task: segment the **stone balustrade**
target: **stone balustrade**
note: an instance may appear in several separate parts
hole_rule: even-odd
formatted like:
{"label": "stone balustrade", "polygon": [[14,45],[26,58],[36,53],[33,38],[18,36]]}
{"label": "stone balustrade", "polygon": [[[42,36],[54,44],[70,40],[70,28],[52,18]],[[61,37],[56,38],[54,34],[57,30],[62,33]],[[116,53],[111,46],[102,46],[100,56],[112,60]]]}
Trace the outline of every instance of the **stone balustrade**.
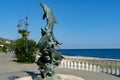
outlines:
{"label": "stone balustrade", "polygon": [[69,56],[65,56],[65,60],[64,58],[58,68],[65,68],[72,69],[83,70],[97,72],[105,72],[106,73],[115,75],[120,76],[120,60],[114,59],[109,59],[97,58],[83,57],[77,57]]}

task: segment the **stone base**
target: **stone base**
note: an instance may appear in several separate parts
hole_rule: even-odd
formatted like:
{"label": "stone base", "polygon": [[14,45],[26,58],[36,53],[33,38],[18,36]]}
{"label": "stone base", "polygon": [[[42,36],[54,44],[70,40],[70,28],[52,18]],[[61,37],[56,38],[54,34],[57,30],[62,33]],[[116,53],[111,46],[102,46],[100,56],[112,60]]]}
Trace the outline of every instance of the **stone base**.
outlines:
{"label": "stone base", "polygon": [[33,80],[31,76],[25,76],[27,77],[23,77],[15,79],[16,80]]}
{"label": "stone base", "polygon": [[64,74],[58,74],[62,79],[63,80],[86,80],[82,78],[77,76]]}
{"label": "stone base", "polygon": [[44,79],[39,76],[34,79],[31,78],[33,77],[30,76],[22,77],[14,80],[84,80],[86,79],[83,79],[83,78],[71,75],[61,74],[57,74],[60,76],[55,75],[52,77],[47,77]]}
{"label": "stone base", "polygon": [[33,80],[61,80],[63,79],[59,76],[55,75],[52,77],[47,77],[43,79],[44,78],[38,77],[35,79]]}

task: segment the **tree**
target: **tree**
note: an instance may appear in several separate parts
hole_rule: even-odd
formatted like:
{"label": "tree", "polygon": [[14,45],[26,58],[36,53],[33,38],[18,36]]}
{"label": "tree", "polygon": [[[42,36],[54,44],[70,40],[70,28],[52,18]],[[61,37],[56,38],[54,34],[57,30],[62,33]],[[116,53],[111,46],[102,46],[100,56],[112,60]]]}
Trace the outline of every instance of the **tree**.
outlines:
{"label": "tree", "polygon": [[32,40],[28,40],[28,52],[26,52],[26,45],[25,47],[26,43],[26,39],[25,38],[21,38],[16,41],[16,45],[15,52],[17,59],[18,62],[33,63],[35,60],[35,53],[34,55],[35,50],[36,42]]}
{"label": "tree", "polygon": [[[17,59],[17,61],[21,62],[25,62],[32,63],[35,61],[35,55],[34,54],[35,50],[36,42],[32,40],[30,40],[26,37],[28,37],[30,32],[28,30],[28,24],[29,26],[27,19],[28,21],[28,17],[26,15],[26,20],[19,20],[19,24],[17,25],[18,29],[18,33],[22,35],[22,38],[21,38],[16,41],[16,45],[15,52]],[[22,26],[26,27],[21,29]]]}

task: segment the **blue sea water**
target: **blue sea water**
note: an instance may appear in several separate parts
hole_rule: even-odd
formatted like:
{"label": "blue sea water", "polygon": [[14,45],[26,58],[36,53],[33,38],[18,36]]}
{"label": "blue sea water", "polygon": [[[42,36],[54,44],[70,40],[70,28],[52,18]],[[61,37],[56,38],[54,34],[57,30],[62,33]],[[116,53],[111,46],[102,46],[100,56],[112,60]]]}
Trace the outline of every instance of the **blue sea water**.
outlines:
{"label": "blue sea water", "polygon": [[120,49],[61,49],[56,51],[61,52],[62,52],[63,55],[72,56],[79,56],[92,57],[105,58],[116,59],[120,59]]}

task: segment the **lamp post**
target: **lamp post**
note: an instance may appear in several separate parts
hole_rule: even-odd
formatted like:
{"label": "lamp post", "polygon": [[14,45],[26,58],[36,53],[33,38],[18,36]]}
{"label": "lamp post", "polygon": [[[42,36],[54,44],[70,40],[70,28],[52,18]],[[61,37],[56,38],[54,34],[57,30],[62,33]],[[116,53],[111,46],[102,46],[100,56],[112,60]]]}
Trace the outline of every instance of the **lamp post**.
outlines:
{"label": "lamp post", "polygon": [[[29,36],[28,25],[29,25],[28,20],[28,18],[27,15],[25,19],[27,20],[19,20],[19,22],[17,26],[18,30],[18,33],[22,34],[22,37],[25,38],[25,41],[26,53],[28,53],[28,38],[27,37]],[[21,27],[24,26],[24,28],[22,30]]]}

